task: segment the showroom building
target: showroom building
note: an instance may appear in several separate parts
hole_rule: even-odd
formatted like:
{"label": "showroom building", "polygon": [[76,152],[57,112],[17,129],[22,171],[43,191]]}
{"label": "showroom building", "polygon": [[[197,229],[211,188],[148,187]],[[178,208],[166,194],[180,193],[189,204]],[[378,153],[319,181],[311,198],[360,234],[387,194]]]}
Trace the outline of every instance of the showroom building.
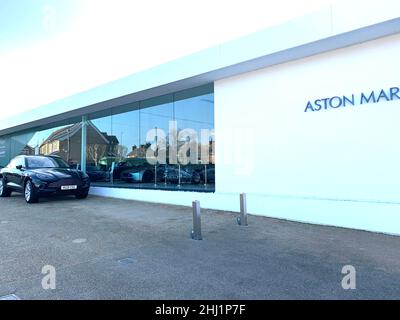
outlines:
{"label": "showroom building", "polygon": [[248,212],[255,214],[298,221],[396,234],[400,234],[400,77],[400,4],[393,0],[386,0],[374,5],[337,4],[322,10],[176,60],[55,102],[0,122],[0,165],[5,167],[14,156],[21,154],[59,155],[73,168],[85,170],[92,178],[91,194],[103,196],[190,206],[193,200],[200,200],[204,208],[239,211],[239,193],[247,193]]}

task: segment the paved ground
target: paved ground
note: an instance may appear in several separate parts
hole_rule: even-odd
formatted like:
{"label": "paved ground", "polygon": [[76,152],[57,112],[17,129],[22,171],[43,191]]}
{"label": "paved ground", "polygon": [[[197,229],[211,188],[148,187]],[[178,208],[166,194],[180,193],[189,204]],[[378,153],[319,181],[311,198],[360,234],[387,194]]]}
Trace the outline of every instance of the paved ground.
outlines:
{"label": "paved ground", "polygon": [[[0,199],[0,296],[14,293],[23,299],[362,299],[400,299],[400,238],[365,232],[295,223],[259,217],[249,217],[250,227],[237,227],[234,214],[211,211],[203,212],[203,241],[194,241],[188,238],[192,222],[190,208],[159,205],[129,201],[91,197],[84,201],[71,198],[44,200],[36,205],[26,205],[22,197],[17,195],[9,199]],[[357,290],[347,292],[341,288],[342,267],[349,264],[355,266],[357,271]],[[42,277],[41,270],[44,265],[53,265],[57,272],[57,289],[53,291],[43,290],[41,285]],[[127,258],[124,263],[118,262]]]}

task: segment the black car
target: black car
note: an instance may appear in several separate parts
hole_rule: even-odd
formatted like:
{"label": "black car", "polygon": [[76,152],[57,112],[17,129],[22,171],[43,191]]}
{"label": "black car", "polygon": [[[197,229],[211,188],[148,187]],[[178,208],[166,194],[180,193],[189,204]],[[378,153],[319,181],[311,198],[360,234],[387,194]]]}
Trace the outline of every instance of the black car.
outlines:
{"label": "black car", "polygon": [[10,162],[6,168],[0,170],[0,197],[9,197],[13,191],[20,192],[24,194],[26,202],[31,203],[38,202],[40,196],[46,196],[58,194],[61,195],[74,195],[79,199],[85,199],[88,195],[90,184],[90,179],[88,175],[78,170],[70,169],[67,163],[61,158],[57,156],[18,156]]}
{"label": "black car", "polygon": [[[169,183],[178,184],[179,181],[184,184],[200,184],[200,176],[198,172],[189,172],[184,169],[179,170],[178,168],[167,165],[157,165],[157,182],[165,182]],[[142,166],[134,167],[124,171],[120,175],[122,181],[133,183],[148,183],[155,182],[155,168],[149,165],[146,167]]]}
{"label": "black car", "polygon": [[[97,166],[87,166],[86,168],[86,172],[87,174],[90,178],[91,182],[104,181],[110,180],[109,179],[109,174],[107,171],[99,169]],[[78,169],[79,171],[80,169],[80,165],[79,165],[74,167]],[[72,168],[75,168],[73,167],[69,166]]]}

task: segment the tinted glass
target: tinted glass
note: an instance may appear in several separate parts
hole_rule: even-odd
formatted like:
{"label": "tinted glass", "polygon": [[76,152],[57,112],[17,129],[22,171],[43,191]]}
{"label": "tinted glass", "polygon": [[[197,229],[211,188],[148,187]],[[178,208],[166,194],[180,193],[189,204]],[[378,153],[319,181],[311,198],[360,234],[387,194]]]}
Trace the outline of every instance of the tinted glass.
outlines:
{"label": "tinted glass", "polygon": [[[86,143],[86,164],[87,172],[94,185],[111,187],[203,191],[215,191],[214,145],[214,97],[212,84],[205,86],[110,108],[87,116],[88,120],[85,124],[87,136]],[[0,138],[0,165],[5,164],[18,155],[33,156],[60,156],[64,161],[60,164],[54,164],[51,159],[40,163],[36,162],[29,166],[40,167],[59,167],[82,168],[82,121],[74,119],[70,121],[64,121],[53,127],[48,126],[44,128]]]}
{"label": "tinted glass", "polygon": [[10,140],[12,140],[8,137],[3,137],[5,138],[0,138],[0,168],[3,167],[4,167],[9,163],[10,159]]}
{"label": "tinted glass", "polygon": [[12,136],[2,144],[6,146],[2,148],[0,142],[0,162],[1,160],[1,150],[5,150],[6,154],[3,158],[12,158],[19,155],[32,156],[30,155],[59,156],[64,160],[72,167],[77,167],[81,160],[81,144],[82,126],[80,122],[78,123],[56,127],[48,129],[29,132]]}
{"label": "tinted glass", "polygon": [[112,116],[112,134],[115,136],[119,146],[116,151],[116,163],[123,161],[128,158],[131,158],[136,156],[140,156],[139,119],[139,110],[132,110],[134,111],[125,112],[120,114],[116,114]]}
{"label": "tinted glass", "polygon": [[61,158],[43,157],[28,157],[26,158],[27,162],[27,167],[31,169],[38,168],[68,168],[68,164],[63,160]]}
{"label": "tinted glass", "polygon": [[[113,108],[109,116],[91,119],[88,127],[87,150],[88,157],[87,164],[87,170],[94,185],[130,188],[147,188],[204,191],[213,191],[215,187],[214,148],[214,96],[211,87],[201,87],[132,104]],[[97,136],[103,136],[102,145],[93,142],[94,138],[90,131],[97,132]],[[182,160],[186,157],[190,159],[189,163]],[[177,141],[173,143],[174,133]],[[95,130],[90,129],[91,125]]]}
{"label": "tinted glass", "polygon": [[86,143],[86,171],[93,182],[107,182],[109,179],[109,173],[112,161],[114,161],[119,148],[119,141],[112,133],[111,111],[109,110],[103,113],[107,115],[103,117],[89,120],[86,125],[87,136]]}

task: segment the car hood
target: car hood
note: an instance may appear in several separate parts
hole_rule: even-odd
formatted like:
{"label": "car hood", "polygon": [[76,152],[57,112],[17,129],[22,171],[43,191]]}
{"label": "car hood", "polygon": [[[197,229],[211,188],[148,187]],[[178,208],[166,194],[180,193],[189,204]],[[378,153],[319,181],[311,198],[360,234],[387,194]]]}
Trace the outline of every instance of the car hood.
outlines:
{"label": "car hood", "polygon": [[56,179],[61,179],[76,178],[80,179],[81,178],[81,174],[77,170],[66,168],[43,168],[39,169],[34,169],[29,171],[33,174],[39,174],[50,175]]}

